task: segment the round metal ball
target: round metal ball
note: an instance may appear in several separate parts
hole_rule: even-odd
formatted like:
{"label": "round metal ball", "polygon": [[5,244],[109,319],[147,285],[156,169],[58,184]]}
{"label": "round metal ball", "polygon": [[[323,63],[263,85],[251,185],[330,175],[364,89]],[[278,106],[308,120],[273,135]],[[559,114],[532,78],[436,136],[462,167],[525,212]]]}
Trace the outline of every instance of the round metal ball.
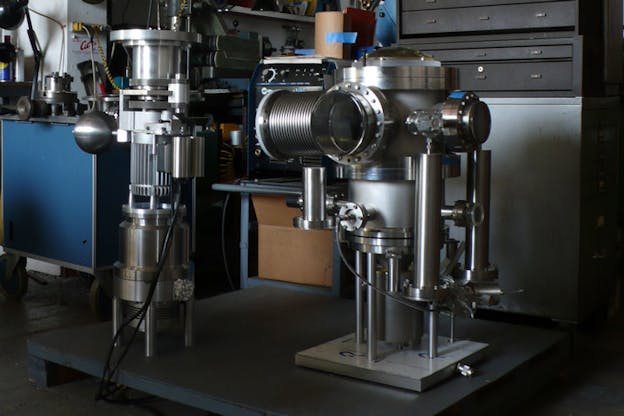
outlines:
{"label": "round metal ball", "polygon": [[73,132],[77,145],[85,152],[93,154],[98,154],[108,149],[114,141],[114,133],[117,129],[116,121],[112,116],[100,111],[92,111],[81,116],[75,126]]}

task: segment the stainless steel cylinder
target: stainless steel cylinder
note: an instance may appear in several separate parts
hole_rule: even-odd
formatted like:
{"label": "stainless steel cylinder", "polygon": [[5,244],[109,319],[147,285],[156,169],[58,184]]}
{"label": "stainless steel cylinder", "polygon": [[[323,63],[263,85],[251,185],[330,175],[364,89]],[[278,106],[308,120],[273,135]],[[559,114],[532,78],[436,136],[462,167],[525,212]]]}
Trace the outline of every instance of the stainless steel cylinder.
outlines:
{"label": "stainless steel cylinder", "polygon": [[491,160],[491,151],[487,150],[478,150],[468,153],[467,172],[467,200],[482,207],[483,213],[483,220],[479,227],[472,226],[466,228],[466,237],[465,241],[466,247],[465,264],[466,278],[471,281],[475,281],[488,280],[488,273],[486,273],[490,265],[489,260],[489,234],[490,200]]}
{"label": "stainless steel cylinder", "polygon": [[[158,267],[159,258],[171,215],[171,210],[165,207],[155,209],[140,208],[124,206],[124,213],[127,217],[120,225],[120,258],[118,264],[118,276],[115,280],[114,294],[124,301],[135,302],[145,302],[151,281],[155,278]],[[173,301],[173,281],[185,276],[189,261],[189,226],[184,222],[180,222],[175,226],[170,247],[153,300],[157,302],[166,302]],[[184,214],[185,208],[180,206],[179,211],[180,215]]]}
{"label": "stainless steel cylinder", "polygon": [[195,33],[166,30],[155,30],[131,29],[112,31],[110,37],[111,41],[119,41],[126,47],[132,47],[132,76],[131,85],[138,87],[166,87],[170,80],[180,73],[186,73],[183,59],[185,50],[193,44],[201,42],[201,36]]}
{"label": "stainless steel cylinder", "polygon": [[324,221],[326,217],[325,200],[326,193],[325,174],[325,167],[304,167],[303,170],[304,192],[304,210],[303,208],[304,219],[308,221]]}
{"label": "stainless steel cylinder", "polygon": [[326,175],[324,167],[303,167],[303,183],[304,187],[303,202],[303,216],[294,218],[294,226],[298,228],[307,230],[316,229],[328,229],[332,227],[334,223],[333,217],[328,217],[326,211]]}
{"label": "stainless steel cylinder", "polygon": [[434,300],[434,290],[438,283],[440,269],[440,256],[442,225],[441,212],[441,203],[443,195],[442,170],[442,154],[422,154],[419,159],[418,176],[416,183],[415,218],[414,245],[414,270],[413,293],[409,293],[414,299],[426,301]]}

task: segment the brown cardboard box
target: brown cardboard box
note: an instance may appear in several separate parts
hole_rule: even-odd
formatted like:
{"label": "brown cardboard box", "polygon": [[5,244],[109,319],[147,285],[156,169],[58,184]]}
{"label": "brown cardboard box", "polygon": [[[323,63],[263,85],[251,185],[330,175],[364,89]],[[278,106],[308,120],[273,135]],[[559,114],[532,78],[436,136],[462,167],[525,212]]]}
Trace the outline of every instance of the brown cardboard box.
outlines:
{"label": "brown cardboard box", "polygon": [[294,228],[292,224],[294,217],[302,215],[299,209],[287,207],[283,196],[253,195],[252,200],[259,226],[258,243],[258,273],[260,278],[327,287],[331,287],[332,277],[332,261],[333,255],[332,234],[330,230],[316,231],[305,231]]}
{"label": "brown cardboard box", "polygon": [[340,59],[351,59],[351,45],[340,43],[326,43],[326,34],[330,32],[349,32],[351,29],[351,16],[340,11],[332,11],[328,12],[317,12],[315,16],[315,54],[322,56]]}

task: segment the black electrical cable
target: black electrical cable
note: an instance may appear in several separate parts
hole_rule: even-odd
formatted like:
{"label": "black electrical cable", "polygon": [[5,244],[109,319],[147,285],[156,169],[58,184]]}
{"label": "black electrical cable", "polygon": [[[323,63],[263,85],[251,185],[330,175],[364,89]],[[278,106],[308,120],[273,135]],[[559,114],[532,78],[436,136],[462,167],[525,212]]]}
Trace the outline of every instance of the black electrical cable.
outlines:
{"label": "black electrical cable", "polygon": [[[156,272],[154,278],[151,282],[149,291],[143,306],[134,314],[123,322],[119,329],[116,332],[110,345],[100,381],[100,384],[95,399],[118,403],[130,404],[133,403],[133,399],[128,399],[121,401],[110,400],[110,396],[119,391],[120,387],[116,386],[113,380],[123,360],[127,354],[139,330],[140,326],[144,320],[147,310],[150,305],[166,260],[168,255],[171,244],[173,231],[178,220],[177,216],[180,202],[181,187],[178,181],[174,180],[172,187],[172,197],[171,206],[172,212],[169,226],[162,243]],[[139,319],[132,334],[123,351],[117,360],[115,365],[111,370],[111,361],[112,361],[116,343],[124,329],[130,325],[135,319]],[[145,398],[141,398],[136,402],[145,400]]]}
{"label": "black electrical cable", "polygon": [[225,243],[225,229],[226,217],[227,209],[231,194],[227,193],[224,201],[223,208],[221,226],[221,242],[222,254],[225,270],[226,276],[230,286],[231,290],[233,291],[235,290],[235,286],[232,279],[229,268],[226,250]]}
{"label": "black electrical cable", "polygon": [[377,287],[377,286],[369,282],[358,273],[356,271],[351,265],[346,258],[342,249],[340,242],[339,228],[335,226],[335,237],[336,243],[338,250],[339,255],[341,259],[349,271],[358,279],[363,283],[373,289],[378,293],[393,299],[395,301],[407,307],[420,311],[428,313],[429,309],[425,307],[421,307],[413,303],[411,303],[403,299]]}

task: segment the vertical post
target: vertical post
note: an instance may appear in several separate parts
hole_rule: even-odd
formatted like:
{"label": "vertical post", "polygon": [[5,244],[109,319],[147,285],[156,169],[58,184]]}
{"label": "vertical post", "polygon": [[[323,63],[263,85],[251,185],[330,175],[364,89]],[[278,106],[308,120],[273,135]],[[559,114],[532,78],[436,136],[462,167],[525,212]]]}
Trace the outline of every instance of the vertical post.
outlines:
{"label": "vertical post", "polygon": [[376,294],[373,288],[376,281],[376,262],[375,264],[376,257],[374,253],[367,253],[367,261],[366,263],[368,287],[367,294],[367,357],[369,362],[375,362],[377,355],[376,306],[377,308],[376,299]]}
{"label": "vertical post", "polygon": [[438,354],[438,339],[437,335],[438,329],[438,311],[435,310],[433,306],[430,306],[429,315],[429,329],[428,327],[429,335],[429,347],[428,354],[430,359],[436,358]]}
{"label": "vertical post", "polygon": [[155,347],[156,325],[156,306],[152,303],[147,309],[144,322],[145,334],[145,357],[151,357],[155,355]]}
{"label": "vertical post", "polygon": [[240,216],[240,242],[239,246],[240,252],[240,286],[242,290],[248,287],[248,279],[249,275],[248,262],[248,252],[249,230],[249,205],[250,193],[241,193]]}
{"label": "vertical post", "polygon": [[387,291],[395,293],[399,291],[399,283],[400,278],[399,267],[399,262],[400,256],[391,252],[388,256],[388,286]]}
{"label": "vertical post", "polygon": [[[122,311],[122,302],[117,296],[113,296],[112,301],[112,324],[113,338],[116,334],[120,330],[123,318]],[[115,346],[120,346],[122,341],[120,333],[115,342]]]}
{"label": "vertical post", "polygon": [[455,341],[455,313],[452,311],[451,310],[450,317],[450,332],[449,341],[450,343],[454,343]]}
{"label": "vertical post", "polygon": [[465,270],[470,271],[478,271],[487,269],[489,266],[489,235],[490,201],[491,161],[491,151],[487,150],[475,150],[467,154],[467,201],[476,204],[480,204],[483,209],[484,215],[483,223],[478,227],[466,227],[466,233]]}
{"label": "vertical post", "polygon": [[184,310],[185,314],[184,319],[184,337],[185,347],[191,347],[194,342],[193,317],[194,300],[190,299],[184,303]]}
{"label": "vertical post", "polygon": [[[363,286],[361,280],[356,276],[354,281],[355,287],[356,313],[356,326],[355,339],[357,344],[362,344],[364,341],[364,312]],[[364,255],[361,251],[355,250],[355,271],[360,277],[364,277],[365,270],[364,265]]]}
{"label": "vertical post", "polygon": [[415,299],[426,301],[434,301],[434,289],[438,282],[440,270],[440,255],[442,226],[441,207],[443,183],[442,178],[442,158],[440,153],[430,154],[421,154],[417,171],[415,213],[414,252],[414,279],[413,283]]}

